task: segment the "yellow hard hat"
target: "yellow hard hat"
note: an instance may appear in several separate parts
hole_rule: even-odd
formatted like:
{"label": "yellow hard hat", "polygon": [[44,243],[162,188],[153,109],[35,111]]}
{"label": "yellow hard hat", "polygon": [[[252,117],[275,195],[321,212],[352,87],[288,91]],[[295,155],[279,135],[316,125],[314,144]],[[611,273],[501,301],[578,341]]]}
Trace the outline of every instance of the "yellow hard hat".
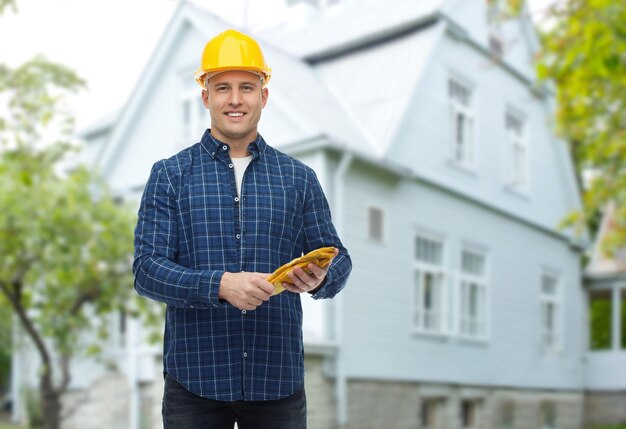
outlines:
{"label": "yellow hard hat", "polygon": [[213,74],[226,71],[237,70],[247,71],[255,73],[261,77],[263,81],[262,85],[266,86],[270,79],[271,75],[271,70],[266,63],[261,49],[258,43],[251,37],[236,30],[230,29],[221,33],[209,41],[206,45],[203,52],[199,69],[194,74],[195,79],[202,88],[206,89],[204,80],[207,74]]}

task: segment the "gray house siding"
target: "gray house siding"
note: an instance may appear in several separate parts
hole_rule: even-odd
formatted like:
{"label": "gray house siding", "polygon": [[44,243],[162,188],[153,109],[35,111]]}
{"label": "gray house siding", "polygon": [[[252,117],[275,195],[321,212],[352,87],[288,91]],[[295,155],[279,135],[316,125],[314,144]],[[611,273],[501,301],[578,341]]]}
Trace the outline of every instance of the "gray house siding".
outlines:
{"label": "gray house siding", "polygon": [[[382,379],[464,383],[476,385],[582,390],[583,372],[581,357],[584,345],[579,334],[583,313],[578,256],[564,241],[474,204],[431,188],[417,181],[386,178],[364,167],[354,169],[348,180],[346,241],[355,262],[350,287],[345,289],[345,352],[350,376]],[[451,298],[449,305],[453,321],[452,333],[440,336],[417,334],[411,328],[414,240],[418,232],[435,234],[444,240],[446,282]],[[459,256],[462,244],[482,247],[487,255],[488,333],[486,341],[469,341],[458,338],[458,313],[453,310],[458,293]],[[545,352],[540,345],[540,288],[543,269],[557,271],[562,282],[562,349],[557,352]],[[375,204],[385,209],[385,227],[388,235],[381,245],[367,240],[365,222],[368,204]]]}
{"label": "gray house siding", "polygon": [[[564,145],[554,137],[548,117],[549,112],[548,103],[533,93],[529,87],[482,53],[447,35],[439,41],[435,54],[403,115],[405,119],[398,128],[389,152],[389,158],[437,182],[549,228],[554,230],[565,214],[581,205],[576,191],[574,174]],[[474,114],[474,134],[475,162],[471,168],[460,167],[452,160],[451,147],[452,133],[448,84],[450,78],[465,82],[472,92],[472,110]],[[510,162],[509,146],[505,126],[505,116],[508,111],[516,113],[524,119],[528,147],[529,185],[527,191],[516,191],[509,186]]]}

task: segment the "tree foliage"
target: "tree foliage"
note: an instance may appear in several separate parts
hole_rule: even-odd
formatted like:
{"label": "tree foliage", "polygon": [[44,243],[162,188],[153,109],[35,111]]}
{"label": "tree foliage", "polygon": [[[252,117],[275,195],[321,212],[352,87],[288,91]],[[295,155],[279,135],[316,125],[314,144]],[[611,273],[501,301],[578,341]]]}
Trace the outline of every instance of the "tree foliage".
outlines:
{"label": "tree foliage", "polygon": [[615,201],[617,208],[617,225],[608,242],[610,249],[626,244],[626,2],[614,0],[568,0],[554,3],[549,11],[550,28],[542,36],[542,51],[539,56],[538,70],[540,78],[552,81],[556,87],[558,132],[570,143],[573,156],[578,171],[592,177],[585,184],[583,199],[583,211],[569,216],[565,222],[566,226],[577,226],[579,231],[592,221],[609,201]]}
{"label": "tree foliage", "polygon": [[41,400],[47,428],[57,428],[60,421],[60,397],[70,382],[69,362],[76,354],[89,349],[86,338],[92,336],[91,346],[99,345],[98,336],[90,335],[95,331],[106,337],[107,329],[104,316],[112,311],[125,308],[132,300],[132,281],[130,270],[134,216],[128,208],[120,205],[110,195],[105,184],[86,167],[72,164],[68,158],[72,151],[73,119],[64,104],[66,94],[81,88],[85,83],[70,70],[40,56],[14,69],[0,64],[0,215],[0,308],[9,309],[16,315],[24,332],[33,342],[42,362],[40,385]]}
{"label": "tree foliage", "polygon": [[16,11],[16,9],[15,0],[0,0],[0,16],[6,9],[10,8],[14,11]]}

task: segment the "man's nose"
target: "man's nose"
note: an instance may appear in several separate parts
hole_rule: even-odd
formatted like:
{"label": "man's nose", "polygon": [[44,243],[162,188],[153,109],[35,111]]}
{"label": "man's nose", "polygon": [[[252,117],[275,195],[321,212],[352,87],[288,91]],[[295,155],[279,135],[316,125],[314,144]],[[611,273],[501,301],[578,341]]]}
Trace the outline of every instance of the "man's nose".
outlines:
{"label": "man's nose", "polygon": [[233,89],[230,94],[231,95],[230,98],[229,103],[232,105],[240,105],[241,103],[241,95],[238,89]]}

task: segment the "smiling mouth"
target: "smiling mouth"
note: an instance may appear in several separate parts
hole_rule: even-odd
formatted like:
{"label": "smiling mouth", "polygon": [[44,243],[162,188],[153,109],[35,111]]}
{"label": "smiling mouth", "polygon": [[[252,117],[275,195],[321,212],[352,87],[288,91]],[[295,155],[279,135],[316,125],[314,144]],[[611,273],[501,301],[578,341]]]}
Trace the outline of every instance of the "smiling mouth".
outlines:
{"label": "smiling mouth", "polygon": [[230,112],[226,113],[226,115],[231,118],[239,118],[244,116],[244,113],[242,112]]}

